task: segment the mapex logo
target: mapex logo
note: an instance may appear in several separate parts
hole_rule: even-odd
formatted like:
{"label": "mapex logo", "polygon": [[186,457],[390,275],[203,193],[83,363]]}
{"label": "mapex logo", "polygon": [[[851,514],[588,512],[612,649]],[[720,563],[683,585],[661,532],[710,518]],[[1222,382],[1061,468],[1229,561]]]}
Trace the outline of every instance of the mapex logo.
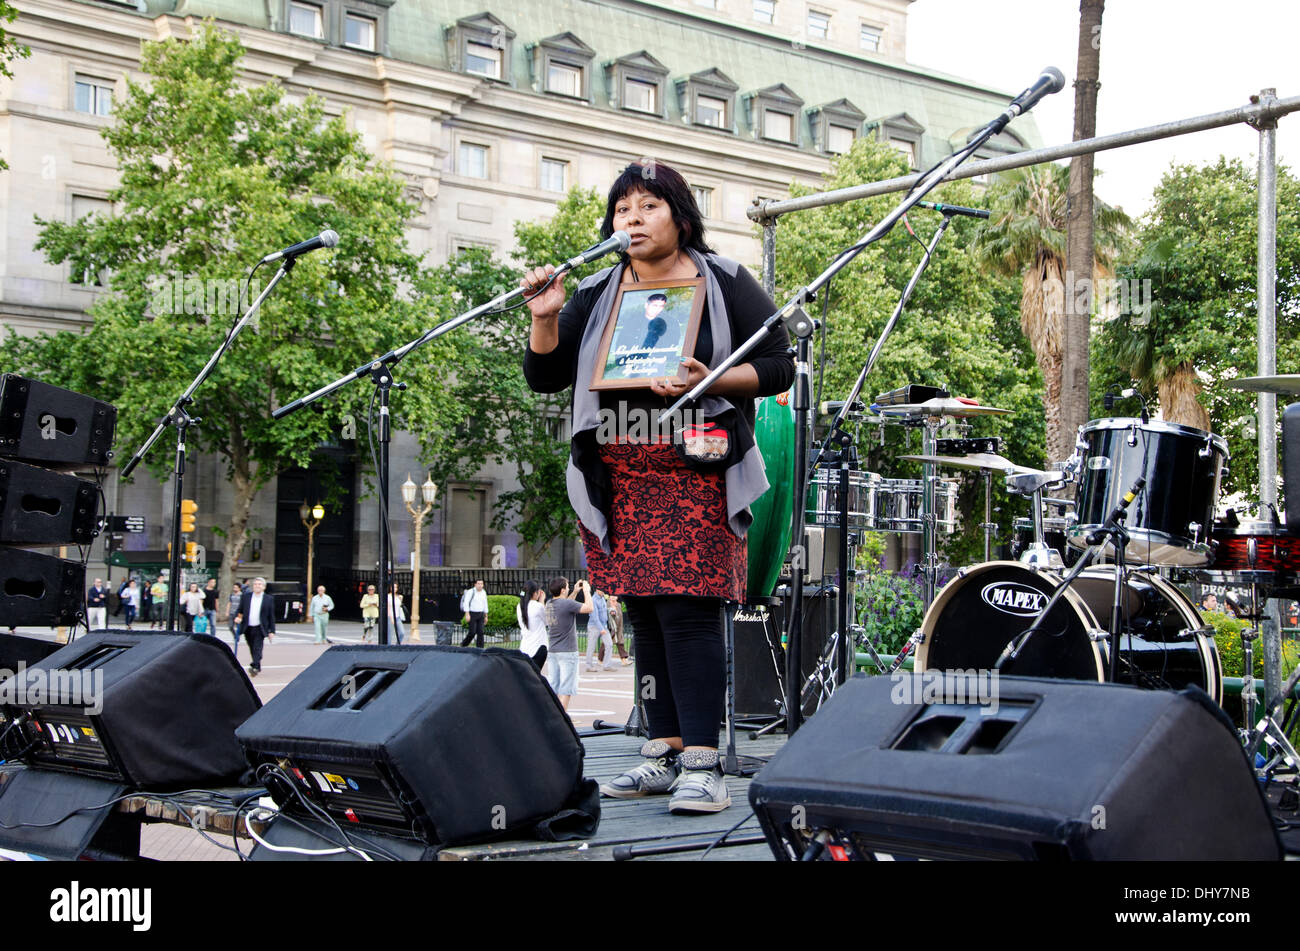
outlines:
{"label": "mapex logo", "polygon": [[1000,611],[1017,616],[1030,617],[1038,615],[1042,610],[1049,596],[1025,585],[1013,582],[997,582],[985,586],[981,592],[982,599],[992,607]]}

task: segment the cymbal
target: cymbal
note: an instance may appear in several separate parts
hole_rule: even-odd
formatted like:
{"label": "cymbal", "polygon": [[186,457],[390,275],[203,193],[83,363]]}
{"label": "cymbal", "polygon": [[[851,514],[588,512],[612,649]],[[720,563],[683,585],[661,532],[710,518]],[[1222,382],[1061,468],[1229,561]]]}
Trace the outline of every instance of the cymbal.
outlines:
{"label": "cymbal", "polygon": [[964,417],[987,415],[1007,415],[1013,411],[993,407],[967,403],[955,398],[934,398],[925,402],[914,404],[899,404],[879,407],[877,411],[883,416],[922,417],[935,417],[939,416]]}
{"label": "cymbal", "polygon": [[936,464],[943,467],[972,470],[989,470],[1012,474],[1030,474],[1039,472],[1040,470],[1019,466],[1002,456],[991,453],[975,453],[959,456],[919,455],[905,455],[898,457],[905,460]]}
{"label": "cymbal", "polygon": [[1243,390],[1284,395],[1295,395],[1300,394],[1300,374],[1286,374],[1282,375],[1247,377],[1223,381],[1227,387]]}

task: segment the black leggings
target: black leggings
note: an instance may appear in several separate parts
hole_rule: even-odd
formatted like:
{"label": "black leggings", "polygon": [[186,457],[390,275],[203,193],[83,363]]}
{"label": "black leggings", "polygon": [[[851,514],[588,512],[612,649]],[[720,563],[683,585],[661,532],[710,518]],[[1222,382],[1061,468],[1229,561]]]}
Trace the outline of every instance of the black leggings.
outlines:
{"label": "black leggings", "polygon": [[545,664],[548,652],[548,646],[542,645],[530,659],[540,673]]}
{"label": "black leggings", "polygon": [[635,650],[638,666],[637,695],[644,700],[651,738],[681,737],[684,745],[716,748],[725,705],[725,650],[720,599],[682,596],[662,596],[650,598],[626,597],[628,615],[634,627]]}

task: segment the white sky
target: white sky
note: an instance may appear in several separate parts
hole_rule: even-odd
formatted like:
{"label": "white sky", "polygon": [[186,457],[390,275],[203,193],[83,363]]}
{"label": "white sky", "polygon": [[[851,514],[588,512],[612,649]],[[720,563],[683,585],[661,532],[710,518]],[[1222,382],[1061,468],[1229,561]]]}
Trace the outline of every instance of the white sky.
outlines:
{"label": "white sky", "polygon": [[[1102,19],[1097,134],[1104,135],[1235,108],[1266,87],[1276,87],[1278,98],[1300,96],[1300,2],[1296,0],[1109,0]],[[1014,95],[1032,83],[1044,66],[1057,66],[1068,80],[1062,91],[1041,101],[1033,111],[1045,146],[1072,140],[1079,11],[1079,0],[917,0],[908,8],[908,62],[986,83]],[[1171,162],[1202,164],[1223,154],[1239,157],[1254,167],[1260,138],[1255,130],[1243,124],[1097,153],[1097,195],[1135,215],[1148,209],[1151,192]],[[1300,111],[1278,120],[1277,160],[1293,169],[1300,160],[1300,115]]]}

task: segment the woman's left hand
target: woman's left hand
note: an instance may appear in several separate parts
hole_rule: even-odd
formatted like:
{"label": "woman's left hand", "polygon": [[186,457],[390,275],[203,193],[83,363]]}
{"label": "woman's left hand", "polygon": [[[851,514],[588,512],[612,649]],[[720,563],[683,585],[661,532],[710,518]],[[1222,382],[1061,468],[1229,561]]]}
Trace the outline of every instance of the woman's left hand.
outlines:
{"label": "woman's left hand", "polygon": [[668,397],[677,397],[695,387],[707,376],[710,371],[706,365],[691,357],[683,357],[681,364],[689,372],[685,383],[674,377],[657,378],[651,381],[651,389],[657,395]]}

